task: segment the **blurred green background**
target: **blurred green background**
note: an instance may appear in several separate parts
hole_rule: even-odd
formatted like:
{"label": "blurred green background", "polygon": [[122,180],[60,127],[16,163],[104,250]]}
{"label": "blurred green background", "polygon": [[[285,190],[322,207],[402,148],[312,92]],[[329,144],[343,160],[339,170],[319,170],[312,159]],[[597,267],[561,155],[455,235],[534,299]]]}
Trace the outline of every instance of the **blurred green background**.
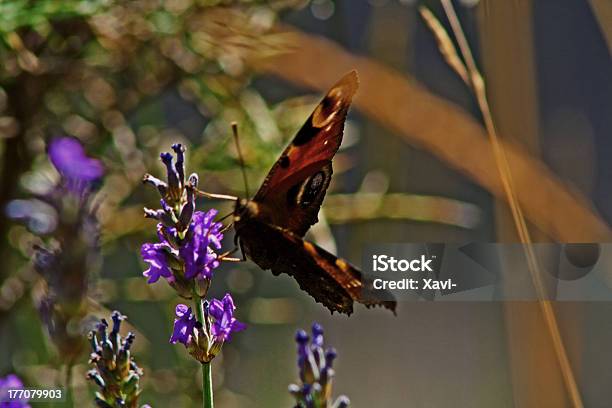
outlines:
{"label": "blurred green background", "polygon": [[[343,147],[334,161],[334,181],[310,238],[358,265],[363,247],[370,242],[411,242],[518,241],[473,95],[441,57],[433,35],[418,14],[417,6],[427,5],[449,30],[438,1],[394,0],[246,0],[0,1],[0,365],[0,375],[16,371],[30,388],[60,384],[62,360],[45,334],[34,305],[42,283],[31,267],[32,245],[41,240],[25,226],[9,219],[4,209],[11,200],[26,197],[58,178],[45,155],[46,141],[64,133],[81,139],[90,155],[101,158],[108,173],[99,189],[102,263],[90,273],[91,314],[108,318],[108,310],[120,309],[136,332],[135,357],[145,372],[141,402],[157,407],[200,406],[200,375],[182,346],[169,345],[176,294],[163,282],[147,286],[139,254],[140,244],[155,240],[154,222],[142,218],[142,206],[157,207],[157,193],[139,183],[145,171],[163,178],[159,154],[176,141],[187,145],[187,172],[199,172],[201,188],[220,193],[245,195],[229,124],[238,121],[251,190],[258,185],[284,146],[329,86],[349,69],[358,68],[362,84],[346,127]],[[537,303],[400,303],[398,316],[357,306],[353,317],[330,315],[286,276],[275,277],[249,264],[225,264],[216,271],[210,295],[219,297],[229,290],[235,295],[238,318],[250,325],[247,331],[236,334],[213,364],[218,407],[291,407],[287,386],[296,380],[294,330],[319,322],[326,328],[326,341],[339,350],[335,391],[349,396],[354,407],[557,407],[572,406]],[[487,84],[493,116],[514,164],[516,188],[535,241],[588,242],[609,241],[612,216],[612,61],[612,8],[606,0],[527,0],[515,2],[465,0],[454,3]],[[612,364],[612,307],[607,303],[566,302],[554,305],[584,407],[608,407],[612,396],[609,368]],[[75,406],[92,406],[93,387],[86,383],[87,353],[83,353],[74,373]],[[219,207],[222,215],[232,210],[227,203],[202,201],[199,208]]]}

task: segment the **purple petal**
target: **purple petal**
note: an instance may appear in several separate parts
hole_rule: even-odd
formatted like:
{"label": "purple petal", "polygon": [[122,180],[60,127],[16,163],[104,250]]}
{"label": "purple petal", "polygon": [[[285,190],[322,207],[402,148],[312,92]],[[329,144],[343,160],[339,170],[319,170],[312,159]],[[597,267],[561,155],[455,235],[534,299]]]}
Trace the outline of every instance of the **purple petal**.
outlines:
{"label": "purple petal", "polygon": [[212,299],[209,306],[209,314],[217,320],[219,320],[222,318],[224,311],[223,305],[222,301],[221,301],[217,299]]}
{"label": "purple petal", "polygon": [[0,407],[13,408],[30,408],[30,405],[27,403],[27,399],[15,400],[8,401],[8,390],[24,389],[24,384],[19,378],[19,377],[13,374],[10,374],[5,377],[0,379]]}
{"label": "purple petal", "polygon": [[195,316],[191,312],[192,309],[183,304],[176,305],[175,313],[177,317],[174,322],[173,332],[169,342],[173,344],[179,342],[187,346],[191,336],[197,323]]}
{"label": "purple petal", "polygon": [[181,318],[186,315],[189,315],[191,312],[191,308],[186,305],[182,304],[178,304],[175,309],[175,313],[177,317]]}
{"label": "purple petal", "polygon": [[21,389],[23,388],[23,384],[19,377],[17,375],[13,374],[9,374],[5,377],[0,379],[0,388],[4,389],[7,388],[12,388]]}
{"label": "purple petal", "polygon": [[232,324],[232,332],[236,332],[244,330],[248,327],[247,326],[246,324],[234,319],[233,323]]}
{"label": "purple petal", "polygon": [[156,244],[146,243],[141,246],[141,254],[143,261],[149,264],[149,269],[143,272],[143,275],[148,278],[147,283],[154,283],[158,281],[160,277],[168,278],[172,278],[172,272],[167,263],[167,254],[166,250],[168,247],[164,244]]}
{"label": "purple petal", "polygon": [[48,150],[49,159],[61,175],[70,181],[77,182],[91,182],[101,178],[104,172],[103,166],[98,160],[87,157],[81,144],[76,139],[68,137],[61,137],[53,140],[50,144]]}
{"label": "purple petal", "polygon": [[223,304],[226,311],[231,311],[233,314],[233,310],[235,310],[233,299],[229,293],[226,293],[223,299]]}

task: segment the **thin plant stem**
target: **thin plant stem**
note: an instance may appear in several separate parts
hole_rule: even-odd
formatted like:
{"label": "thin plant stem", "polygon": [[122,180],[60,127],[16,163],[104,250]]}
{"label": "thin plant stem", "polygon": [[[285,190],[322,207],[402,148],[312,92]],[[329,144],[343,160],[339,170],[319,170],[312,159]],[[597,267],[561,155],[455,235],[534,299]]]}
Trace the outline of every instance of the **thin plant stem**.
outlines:
{"label": "thin plant stem", "polygon": [[511,211],[520,239],[523,244],[532,278],[544,319],[552,339],[554,349],[561,368],[563,378],[574,407],[583,408],[582,400],[560,332],[555,313],[551,303],[547,298],[546,291],[541,279],[540,269],[533,249],[530,235],[515,189],[507,157],[498,136],[486,94],[485,83],[477,67],[464,33],[451,1],[447,0],[441,0],[441,2],[465,61],[470,81],[469,85],[472,89],[475,95],[484,120],[486,129],[489,136],[504,191],[507,196]]}
{"label": "thin plant stem", "polygon": [[203,388],[204,408],[214,408],[213,394],[212,377],[212,371],[211,362],[206,363],[202,363],[203,383]]}
{"label": "thin plant stem", "polygon": [[[71,384],[72,382],[72,374],[73,362],[71,361],[64,364],[65,370],[63,381],[59,380],[60,387],[63,386],[63,391],[65,399],[61,401],[54,401],[50,402],[49,406],[54,407],[59,407],[70,408],[74,407]],[[62,366],[60,364],[58,367],[58,371],[62,372],[61,371]]]}
{"label": "thin plant stem", "polygon": [[66,402],[65,407],[74,407],[72,388],[72,379],[73,365],[73,361],[67,363],[65,369],[66,369],[65,376],[65,384]]}
{"label": "thin plant stem", "polygon": [[[211,363],[210,362],[201,364],[203,385],[202,391],[203,405],[204,408],[214,408],[214,402],[212,382],[212,376]],[[206,326],[206,322],[204,320],[204,314],[202,308],[202,298],[198,295],[194,289],[193,293],[193,297],[195,304],[195,309],[197,320]]]}

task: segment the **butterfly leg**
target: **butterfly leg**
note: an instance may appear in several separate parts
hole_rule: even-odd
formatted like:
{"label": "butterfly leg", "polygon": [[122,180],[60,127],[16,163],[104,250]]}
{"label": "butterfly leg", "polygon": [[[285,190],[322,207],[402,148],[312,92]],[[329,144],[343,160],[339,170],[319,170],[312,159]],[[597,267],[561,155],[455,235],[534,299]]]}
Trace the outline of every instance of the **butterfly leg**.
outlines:
{"label": "butterfly leg", "polygon": [[218,218],[218,222],[222,222],[223,221],[234,214],[234,211],[232,211],[230,212],[219,219]]}
{"label": "butterfly leg", "polygon": [[244,258],[238,258],[226,256],[225,256],[218,258],[222,261],[226,262],[241,263],[246,261],[246,259]]}
{"label": "butterfly leg", "polygon": [[224,233],[233,227],[233,222],[225,226],[220,230],[220,233]]}
{"label": "butterfly leg", "polygon": [[219,260],[229,262],[244,262],[246,261],[246,257],[243,250],[242,249],[240,245],[240,248],[242,253],[242,257],[240,258],[232,257],[228,256],[231,255],[237,251],[238,251],[239,247],[237,245],[235,248],[229,251],[227,251],[219,255]]}
{"label": "butterfly leg", "polygon": [[242,260],[245,261],[247,260],[246,254],[244,250],[243,244],[241,240],[237,239],[237,241],[238,241],[242,256]]}
{"label": "butterfly leg", "polygon": [[226,262],[240,263],[245,261],[245,259],[232,257],[226,256],[222,256],[224,257],[220,257],[219,260]]}

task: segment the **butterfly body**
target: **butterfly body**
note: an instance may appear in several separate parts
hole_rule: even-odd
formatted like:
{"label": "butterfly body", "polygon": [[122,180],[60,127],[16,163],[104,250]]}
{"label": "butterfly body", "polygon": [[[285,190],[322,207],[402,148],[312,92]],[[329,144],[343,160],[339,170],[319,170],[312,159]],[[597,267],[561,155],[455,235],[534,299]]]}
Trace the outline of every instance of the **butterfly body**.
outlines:
{"label": "butterfly body", "polygon": [[350,72],[330,89],[274,165],[259,190],[251,200],[237,200],[234,212],[234,227],[244,255],[265,270],[271,270],[274,275],[286,273],[296,279],[301,288],[333,312],[352,314],[354,301],[370,306],[383,306],[394,311],[396,304],[384,293],[385,300],[380,300],[371,294],[365,295],[362,273],[353,266],[303,238],[310,227],[318,221],[318,214],[332,175],[332,159],[341,144],[344,124],[350,103],[358,84],[356,72]]}

